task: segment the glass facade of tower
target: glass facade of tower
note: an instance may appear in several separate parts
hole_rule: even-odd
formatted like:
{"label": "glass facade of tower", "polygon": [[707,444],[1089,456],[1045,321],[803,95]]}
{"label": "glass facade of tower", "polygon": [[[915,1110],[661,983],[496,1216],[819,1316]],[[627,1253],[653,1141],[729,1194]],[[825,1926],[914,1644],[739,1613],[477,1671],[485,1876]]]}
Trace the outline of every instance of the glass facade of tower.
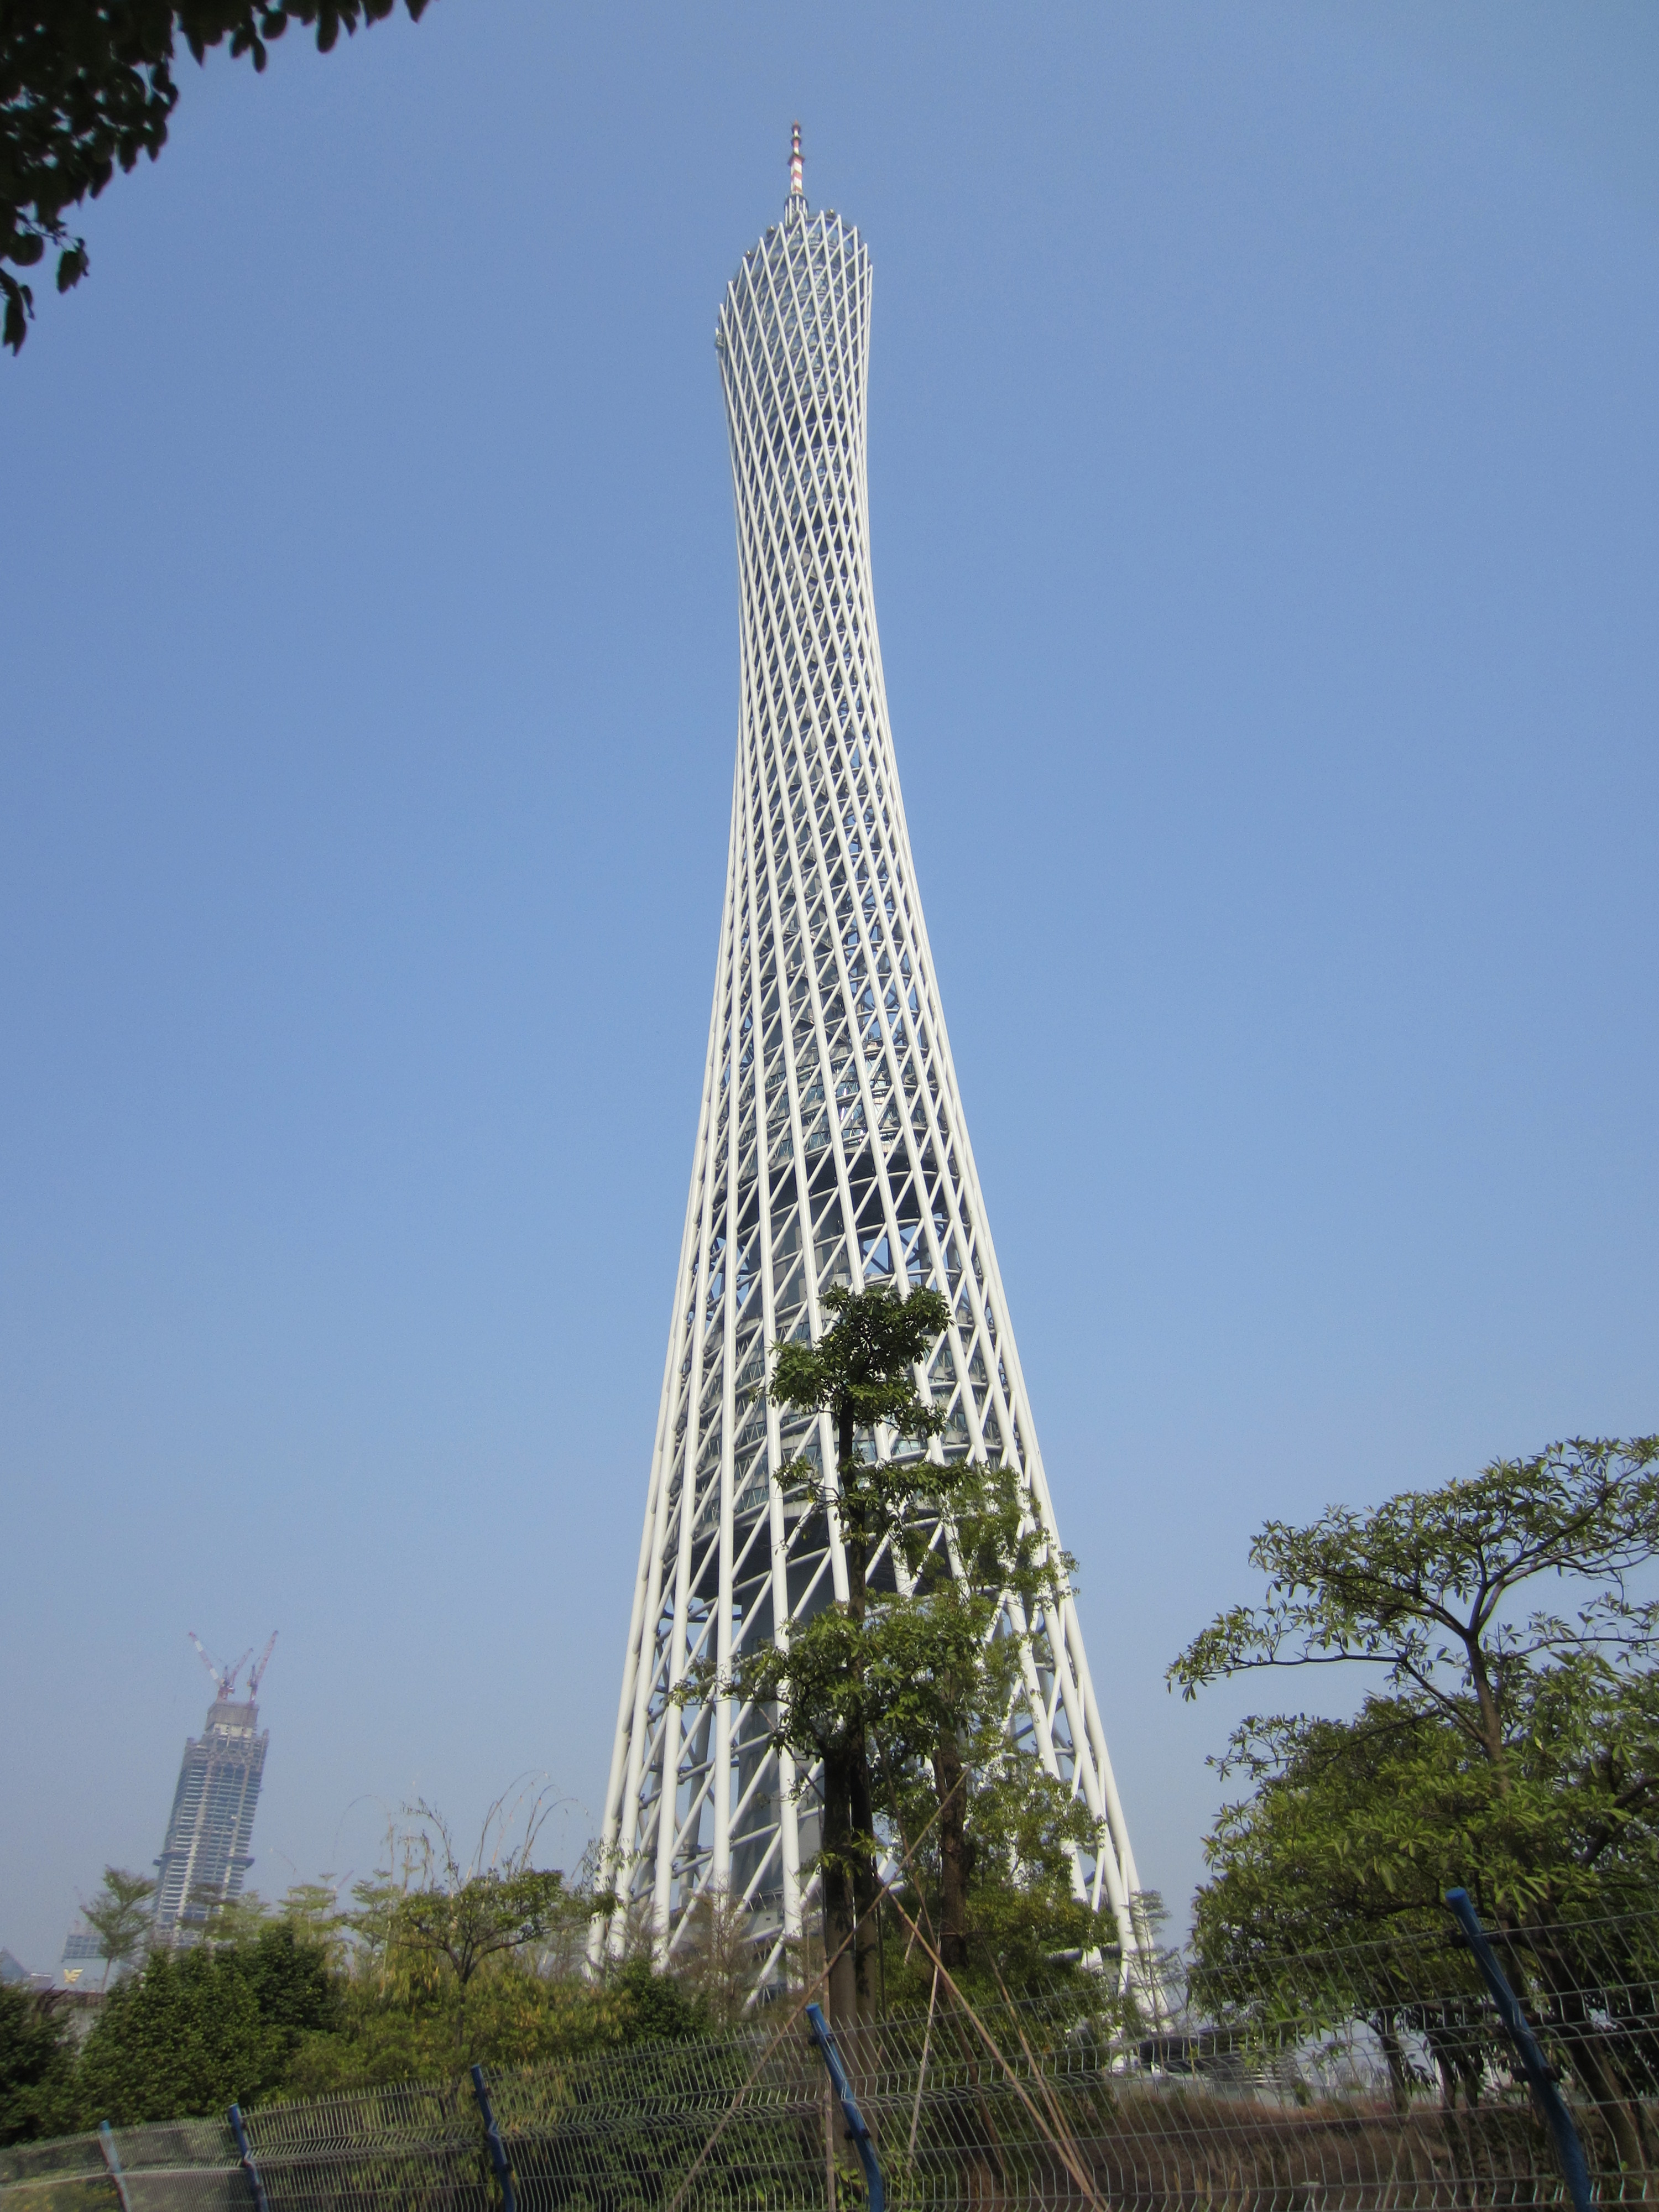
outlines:
{"label": "glass facade of tower", "polygon": [[187,1740],[163,1848],[159,1858],[155,1926],[157,1942],[167,1945],[189,1940],[200,1930],[213,1906],[240,1894],[251,1859],[250,1846],[269,1735],[258,1731],[257,1704],[221,1699],[209,1710],[202,1736]]}
{"label": "glass facade of tower", "polygon": [[[797,1455],[834,1468],[827,1419],[781,1413],[763,1395],[772,1343],[821,1333],[821,1294],[833,1284],[933,1285],[951,1300],[953,1319],[917,1379],[946,1419],[934,1453],[1018,1468],[1035,1522],[1059,1540],[956,1082],[918,894],[887,715],[869,560],[866,429],[872,261],[859,232],[793,191],[783,221],[751,249],[726,290],[715,337],[730,437],[738,535],[741,706],[728,862],[710,1036],[602,1839],[614,1881],[668,1950],[690,1939],[695,1899],[713,1891],[744,1905],[773,1950],[800,1929],[817,1835],[810,1787],[769,1741],[771,1715],[721,1697],[682,1705],[670,1693],[704,1657],[720,1663],[847,1591],[837,1529],[817,1509],[786,1500],[771,1475]],[[1033,1620],[1016,1738],[1075,1788],[1105,1824],[1102,1850],[1079,1881],[1127,1923],[1135,1874],[1073,1604]]]}

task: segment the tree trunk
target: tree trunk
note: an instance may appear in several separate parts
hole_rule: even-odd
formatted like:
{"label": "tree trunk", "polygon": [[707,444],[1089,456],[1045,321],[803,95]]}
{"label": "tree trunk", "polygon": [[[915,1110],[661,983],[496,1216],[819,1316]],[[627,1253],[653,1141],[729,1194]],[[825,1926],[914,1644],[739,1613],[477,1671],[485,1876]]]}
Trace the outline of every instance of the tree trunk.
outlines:
{"label": "tree trunk", "polygon": [[1501,1713],[1490,1677],[1486,1654],[1478,1636],[1471,1634],[1464,1638],[1472,1682],[1476,1692],[1484,1747],[1500,1797],[1508,1798],[1510,1790]]}
{"label": "tree trunk", "polygon": [[845,1751],[825,1754],[823,1764],[823,1814],[822,1890],[830,2018],[836,2030],[855,2027],[859,2017],[857,1967],[854,1941],[856,1909],[849,1862],[852,1821],[852,1795],[848,1759]]}
{"label": "tree trunk", "polygon": [[1394,2010],[1382,2010],[1374,2016],[1374,2024],[1387,2061],[1392,2104],[1396,2113],[1402,2116],[1408,2112],[1410,2102],[1410,2083],[1406,2058]]}
{"label": "tree trunk", "polygon": [[[862,1626],[866,1608],[866,1532],[855,1514],[850,1521],[843,1510],[839,1515],[848,1577],[849,1612],[855,1621]],[[842,1410],[838,1425],[838,1489],[844,1498],[849,1474],[854,1468],[854,1428],[850,1408]]]}
{"label": "tree trunk", "polygon": [[[848,1877],[848,1924],[856,1931],[849,1953],[856,2014],[848,2016],[874,2019],[876,2011],[874,1966],[878,1934],[875,1915],[879,1887],[873,1851],[866,1845],[855,1850]],[[873,1800],[867,1742],[861,1726],[851,1736],[845,1756],[848,1847],[854,1834],[873,1838]],[[844,1518],[842,1526],[848,1577],[849,1615],[861,1629],[867,1606],[866,1530],[856,1522],[850,1528]],[[854,1428],[850,1408],[842,1408],[838,1424],[839,1474],[843,1488],[854,1462]]]}
{"label": "tree trunk", "polygon": [[[1629,2096],[1607,2040],[1587,2021],[1581,2019],[1557,2031],[1570,2066],[1577,2072],[1610,2136],[1621,2177],[1627,2177],[1642,2193],[1633,2198],[1626,2192],[1619,2201],[1653,2202],[1653,2181],[1647,2172],[1647,2160],[1640,2127],[1640,2105]],[[1582,2002],[1575,2009],[1583,2012]]]}
{"label": "tree trunk", "polygon": [[[1593,2019],[1585,1985],[1593,1979],[1582,1960],[1537,1928],[1523,1928],[1522,1934],[1537,1978],[1549,1994],[1555,2018],[1554,2033],[1570,2068],[1577,2076],[1612,2139],[1614,2155],[1625,2180],[1620,2202],[1653,2203],[1657,2177],[1650,2175],[1638,2083],[1643,2071],[1639,2058],[1629,2078],[1618,2045],[1625,2039],[1601,2029]],[[1522,2008],[1533,2008],[1526,1958],[1515,1945],[1501,1947],[1509,1978]]]}
{"label": "tree trunk", "polygon": [[933,1769],[939,1804],[940,1889],[939,1893],[939,1954],[945,1970],[954,1975],[963,1972],[968,1960],[967,1926],[968,1851],[965,1833],[966,1778],[959,1748],[953,1734],[942,1732],[934,1753]]}
{"label": "tree trunk", "polygon": [[[853,1875],[854,1904],[857,1917],[857,1932],[854,1947],[859,2015],[866,2021],[877,2018],[877,1955],[879,1936],[878,1910],[879,1887],[874,1854],[866,1847],[856,1851]],[[852,1826],[860,1837],[873,1836],[873,1814],[866,1742],[860,1732],[849,1774]]]}

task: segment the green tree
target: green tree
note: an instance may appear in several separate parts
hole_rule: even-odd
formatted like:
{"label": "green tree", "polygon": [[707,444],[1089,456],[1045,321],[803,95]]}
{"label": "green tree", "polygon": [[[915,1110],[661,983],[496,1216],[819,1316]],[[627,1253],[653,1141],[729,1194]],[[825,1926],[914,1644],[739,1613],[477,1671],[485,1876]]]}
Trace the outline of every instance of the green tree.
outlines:
{"label": "green tree", "polygon": [[246,1943],[254,1941],[273,1918],[270,1906],[258,1891],[244,1891],[228,1898],[216,1893],[204,1896],[198,1903],[193,1897],[185,1916],[188,1922],[198,1929],[204,1940],[216,1945]]}
{"label": "green tree", "polygon": [[[1625,1443],[1577,1440],[1552,1446],[1529,1460],[1494,1462],[1474,1478],[1394,1497],[1368,1515],[1336,1506],[1305,1529],[1269,1521],[1251,1546],[1250,1559],[1269,1578],[1265,1602],[1221,1613],[1172,1664],[1168,1677],[1189,1699],[1205,1684],[1252,1670],[1381,1665],[1391,1689],[1464,1736],[1504,1788],[1512,1762],[1515,1723],[1544,1669],[1570,1659],[1583,1661],[1607,1677],[1651,1657],[1659,1641],[1659,1605],[1631,1599],[1626,1580],[1659,1552],[1659,1436]],[[1539,1607],[1516,1619],[1511,1601],[1544,1577],[1576,1584],[1582,1601],[1571,1617]]]}
{"label": "green tree", "polygon": [[106,1986],[112,1966],[127,1967],[148,1948],[153,1922],[153,1900],[156,1887],[153,1880],[106,1865],[99,1893],[90,1905],[82,1905],[83,1917],[99,1939],[100,1954],[106,1965],[101,1986]]}
{"label": "green tree", "polygon": [[1205,1848],[1209,1877],[1197,1896],[1195,1929],[1200,1946],[1218,1957],[1233,1943],[1269,1953],[1310,1953],[1333,1944],[1441,1928],[1444,1890],[1466,1886],[1487,1918],[1516,1928],[1645,1907],[1659,1877],[1659,1680],[1650,1669],[1612,1675],[1576,1657],[1544,1671],[1510,1707],[1506,1757],[1501,1775],[1463,1735],[1405,1697],[1370,1695],[1350,1721],[1299,1716],[1255,1720],[1237,1734],[1228,1763],[1254,1780],[1253,1795],[1224,1807]]}
{"label": "green tree", "polygon": [[414,1808],[427,1849],[425,1880],[398,1898],[390,1911],[390,1949],[440,1972],[453,1989],[457,2050],[465,2045],[468,1997],[476,1977],[490,1963],[547,1943],[574,1920],[586,1927],[600,1901],[580,1887],[567,1887],[563,1871],[536,1869],[530,1862],[544,1814],[538,1798],[518,1844],[494,1858],[489,1853],[492,1831],[506,1835],[500,1799],[485,1817],[477,1850],[466,1865],[459,1856],[448,1825],[436,1810],[423,1803]]}
{"label": "green tree", "polygon": [[283,2087],[295,2053],[306,2036],[337,2028],[341,2016],[339,1991],[319,1948],[298,1942],[291,1927],[267,1925],[252,1942],[154,1954],[143,1973],[112,1990],[83,2047],[77,2094],[85,2122],[128,2125],[219,2112],[233,2100],[250,2105]]}
{"label": "green tree", "polygon": [[67,2132],[74,2124],[74,2053],[65,2008],[53,2000],[56,1993],[0,1984],[0,2147]]}
{"label": "green tree", "polygon": [[684,1975],[657,1973],[645,1957],[629,1960],[604,1978],[538,1971],[523,1951],[496,1957],[477,1973],[470,1986],[464,2047],[458,2051],[451,1979],[447,1967],[427,1981],[365,1972],[343,1980],[343,2016],[337,2029],[304,2036],[287,2073],[285,2094],[307,2097],[447,2075],[473,2060],[501,2066],[534,2065],[661,2040],[683,2040],[708,2032],[709,2006]]}
{"label": "green tree", "polygon": [[[921,1459],[895,1460],[883,1452],[881,1433],[923,1443],[943,1428],[944,1414],[919,1395],[915,1371],[950,1320],[949,1303],[936,1291],[916,1288],[905,1297],[882,1284],[858,1294],[839,1285],[823,1294],[831,1322],[816,1343],[785,1342],[775,1346],[769,1395],[780,1407],[830,1415],[838,1452],[834,1479],[819,1480],[811,1462],[800,1459],[780,1475],[781,1483],[810,1491],[839,1529],[846,1563],[848,1596],[795,1630],[770,1693],[786,1708],[785,1731],[808,1759],[822,1761],[823,1829],[820,1870],[831,2018],[848,2026],[874,2005],[878,1886],[868,1733],[872,1708],[862,1660],[871,1560],[918,1492],[935,1492],[949,1480],[947,1472]],[[867,1454],[856,1449],[861,1431],[870,1439]]]}
{"label": "green tree", "polygon": [[[1048,1773],[1030,1746],[1009,1735],[1004,1714],[1000,1729],[993,1724],[965,1739],[956,1799],[963,1807],[960,1847],[953,1863],[938,1814],[944,1795],[936,1767],[920,1759],[902,1764],[895,1777],[883,1758],[883,1794],[902,1843],[919,1839],[900,1890],[908,1911],[930,1933],[941,1960],[960,1988],[988,1996],[1048,1994],[1073,1979],[1083,1959],[1117,1943],[1115,1922],[1076,1894],[1077,1854],[1100,1849],[1100,1825],[1065,1782]],[[932,1977],[931,1960],[908,1944],[908,1970],[896,1979],[890,1969],[890,1991],[907,2002],[926,1997]]]}
{"label": "green tree", "polygon": [[[847,2023],[872,2010],[878,1942],[877,1814],[893,1825],[937,1896],[941,1957],[953,1977],[966,1966],[976,1936],[981,1963],[994,1978],[1005,1961],[1024,1983],[1043,1972],[1048,1951],[1093,1948],[1102,1923],[1073,1894],[1077,1851],[1099,1845],[1096,1823],[1010,1736],[1009,1713],[1034,1641],[1031,1621],[1055,1615],[1073,1563],[1049,1546],[1014,1471],[883,1455],[885,1430],[900,1441],[937,1434],[941,1415],[920,1400],[913,1373],[950,1319],[947,1303],[933,1291],[898,1297],[885,1285],[860,1294],[839,1288],[825,1300],[834,1321],[818,1343],[776,1346],[771,1396],[794,1409],[829,1413],[837,1443],[836,1480],[821,1481],[799,1460],[778,1479],[810,1492],[841,1527],[848,1595],[792,1627],[787,1644],[744,1654],[722,1685],[711,1662],[696,1669],[679,1695],[732,1694],[775,1709],[775,1740],[822,1776],[823,1843],[819,1856],[832,2017]],[[872,1567],[884,1546],[895,1567],[873,1588]]]}
{"label": "green tree", "polygon": [[934,1516],[907,1516],[894,1533],[911,1589],[880,1602],[871,1665],[884,1803],[906,1838],[922,1838],[918,1859],[934,1875],[940,1960],[953,1977],[968,1970],[975,1935],[983,1963],[1003,1962],[1029,1982],[1042,1951],[1089,1947],[1098,1939],[1095,1916],[1073,1898],[1077,1851],[1099,1848],[1098,1824],[1009,1732],[1034,1640],[1032,1622],[1055,1618],[1073,1565],[1031,1516],[1024,1487],[1014,1470],[972,1465],[956,1471],[945,1507]]}
{"label": "green tree", "polygon": [[708,2035],[710,2027],[709,2002],[679,1977],[655,1971],[645,1958],[624,1961],[614,1975],[612,1986],[618,1999],[621,2031],[617,2039],[622,2045],[689,2041]]}
{"label": "green tree", "polygon": [[[85,240],[68,233],[64,213],[103,191],[118,167],[130,172],[142,155],[159,156],[179,95],[173,72],[177,41],[183,41],[199,64],[209,49],[228,40],[232,55],[249,55],[257,71],[266,67],[267,43],[283,35],[290,19],[315,28],[318,49],[329,52],[339,35],[392,14],[392,0],[0,0],[0,297],[5,305],[0,343],[18,352],[33,311],[32,287],[3,264],[26,270],[57,250],[56,284],[60,294],[78,283],[89,266]],[[404,0],[410,18],[419,18],[427,0]]]}
{"label": "green tree", "polygon": [[281,2065],[284,2069],[300,2037],[337,2028],[343,2017],[341,1995],[325,1945],[311,1940],[289,1921],[275,1921],[262,1928],[253,1941],[237,1948],[230,1962],[252,1991],[263,2028],[281,2039]]}
{"label": "green tree", "polygon": [[[793,1633],[786,1649],[767,1646],[739,1657],[728,1685],[732,1693],[776,1709],[775,1737],[805,1768],[860,1735],[871,1763],[872,1806],[902,1846],[911,1906],[936,1924],[940,1958],[953,1978],[1030,1989],[1054,1980],[1054,1954],[1091,1952],[1115,1931],[1074,1894],[1077,1852],[1100,1848],[1099,1824],[1009,1729],[1039,1610],[1051,1617],[1071,1564],[1032,1522],[1015,1473],[970,1465],[933,1470],[949,1504],[914,1489],[887,1528],[902,1570],[891,1589],[868,1589],[861,1622],[846,1607],[829,1607]],[[706,1667],[692,1682],[697,1695],[716,1687],[714,1669]],[[913,1976],[895,1966],[905,1995],[916,1995]]]}
{"label": "green tree", "polygon": [[508,1875],[491,1869],[459,1876],[453,1883],[413,1893],[400,1902],[395,1916],[393,1941],[447,1967],[455,1988],[455,2022],[458,2047],[465,2045],[467,1997],[475,1976],[489,1961],[547,1939],[562,1909],[569,1909],[562,1871],[526,1869]]}
{"label": "green tree", "polygon": [[349,1929],[339,1905],[337,1890],[325,1881],[292,1884],[278,1904],[277,1911],[284,1922],[293,1928],[297,1938],[318,1946],[332,1967],[341,1965]]}
{"label": "green tree", "polygon": [[[817,1343],[787,1340],[775,1346],[769,1395],[778,1405],[799,1412],[828,1413],[837,1442],[836,1480],[816,1483],[810,1462],[798,1459],[778,1480],[809,1487],[836,1516],[846,1556],[849,1610],[855,1621],[865,1616],[870,1557],[918,1492],[935,1492],[947,1472],[922,1460],[892,1460],[877,1449],[876,1432],[885,1427],[897,1442],[923,1442],[942,1431],[945,1413],[922,1400],[915,1387],[915,1370],[951,1320],[949,1304],[939,1291],[917,1288],[903,1297],[883,1283],[860,1293],[836,1285],[823,1294],[823,1306],[835,1318]],[[860,1431],[872,1439],[867,1455],[856,1450]]]}
{"label": "green tree", "polygon": [[868,1669],[872,1642],[867,1623],[854,1620],[848,1607],[836,1602],[793,1628],[787,1647],[769,1644],[739,1656],[726,1678],[707,1660],[675,1692],[682,1698],[727,1695],[776,1710],[774,1743],[790,1751],[803,1778],[814,1765],[821,1765],[821,1845],[818,1858],[830,2008],[836,2027],[851,2027],[873,2006],[876,1980],[871,1960],[877,1946],[874,1810],[868,1779],[870,1731],[879,1716],[879,1691]]}
{"label": "green tree", "polygon": [[[1233,1733],[1221,1770],[1249,1778],[1252,1794],[1224,1807],[1206,1845],[1207,1876],[1194,1901],[1195,1951],[1213,1992],[1257,1991],[1286,1954],[1328,1965],[1296,1970],[1328,1984],[1319,2002],[1343,2002],[1344,1957],[1358,1936],[1376,1943],[1349,1999],[1370,2015],[1396,2064],[1398,2022],[1412,1996],[1413,1940],[1442,1925],[1443,1888],[1461,1883],[1508,1941],[1517,1981],[1534,1973],[1559,1991],[1587,1984],[1595,1970],[1564,1931],[1576,1917],[1650,1902],[1659,1869],[1659,1606],[1632,1595],[1631,1581],[1659,1552],[1659,1439],[1572,1441],[1425,1492],[1401,1492],[1367,1515],[1334,1508],[1308,1528],[1268,1522],[1250,1553],[1269,1580],[1264,1603],[1223,1613],[1169,1671],[1189,1698],[1208,1681],[1260,1669],[1369,1667],[1375,1680],[1353,1718],[1252,1714]],[[1575,2062],[1609,2109],[1625,2162],[1640,2159],[1639,2126],[1620,2087],[1619,2053],[1592,2037],[1575,2045]],[[1449,2085],[1468,2055],[1455,2020],[1421,2021]],[[1538,1603],[1543,1581],[1568,1602]]]}

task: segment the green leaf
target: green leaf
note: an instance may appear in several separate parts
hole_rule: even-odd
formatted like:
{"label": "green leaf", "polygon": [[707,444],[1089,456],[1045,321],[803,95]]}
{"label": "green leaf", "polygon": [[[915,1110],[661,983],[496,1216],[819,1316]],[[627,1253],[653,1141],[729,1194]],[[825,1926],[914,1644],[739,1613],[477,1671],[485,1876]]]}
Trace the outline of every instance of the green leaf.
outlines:
{"label": "green leaf", "polygon": [[0,333],[0,343],[17,355],[26,337],[27,320],[33,313],[32,292],[28,286],[21,284],[4,272],[0,270],[0,289],[5,299],[3,331]]}

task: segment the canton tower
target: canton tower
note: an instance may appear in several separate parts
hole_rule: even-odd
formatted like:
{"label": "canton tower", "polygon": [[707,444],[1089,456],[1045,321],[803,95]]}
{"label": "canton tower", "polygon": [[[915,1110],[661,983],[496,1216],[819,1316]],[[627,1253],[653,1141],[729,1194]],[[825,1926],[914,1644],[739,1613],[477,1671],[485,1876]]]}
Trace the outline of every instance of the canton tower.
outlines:
{"label": "canton tower", "polygon": [[[836,1466],[829,1417],[781,1412],[764,1395],[773,1344],[822,1333],[821,1293],[833,1284],[934,1285],[952,1302],[952,1320],[917,1379],[948,1421],[933,1454],[1018,1468],[1034,1521],[1060,1541],[953,1068],[911,855],[884,695],[869,555],[866,413],[872,272],[868,246],[834,211],[808,212],[796,125],[785,216],[745,256],[721,303],[715,340],[727,418],[736,508],[741,705],[728,859],[708,1045],[601,1840],[607,1877],[667,1954],[695,1937],[697,1899],[718,1894],[746,1909],[769,1978],[811,1905],[818,1821],[810,1779],[770,1743],[770,1712],[715,1696],[682,1706],[670,1694],[701,1658],[714,1657],[723,1680],[734,1656],[848,1593],[838,1530],[809,1499],[787,1498],[771,1476],[797,1455]],[[1079,1862],[1079,1887],[1114,1912],[1127,1950],[1135,1870],[1073,1598],[1031,1622],[1014,1736],[1079,1794],[1103,1826],[1098,1856]]]}

